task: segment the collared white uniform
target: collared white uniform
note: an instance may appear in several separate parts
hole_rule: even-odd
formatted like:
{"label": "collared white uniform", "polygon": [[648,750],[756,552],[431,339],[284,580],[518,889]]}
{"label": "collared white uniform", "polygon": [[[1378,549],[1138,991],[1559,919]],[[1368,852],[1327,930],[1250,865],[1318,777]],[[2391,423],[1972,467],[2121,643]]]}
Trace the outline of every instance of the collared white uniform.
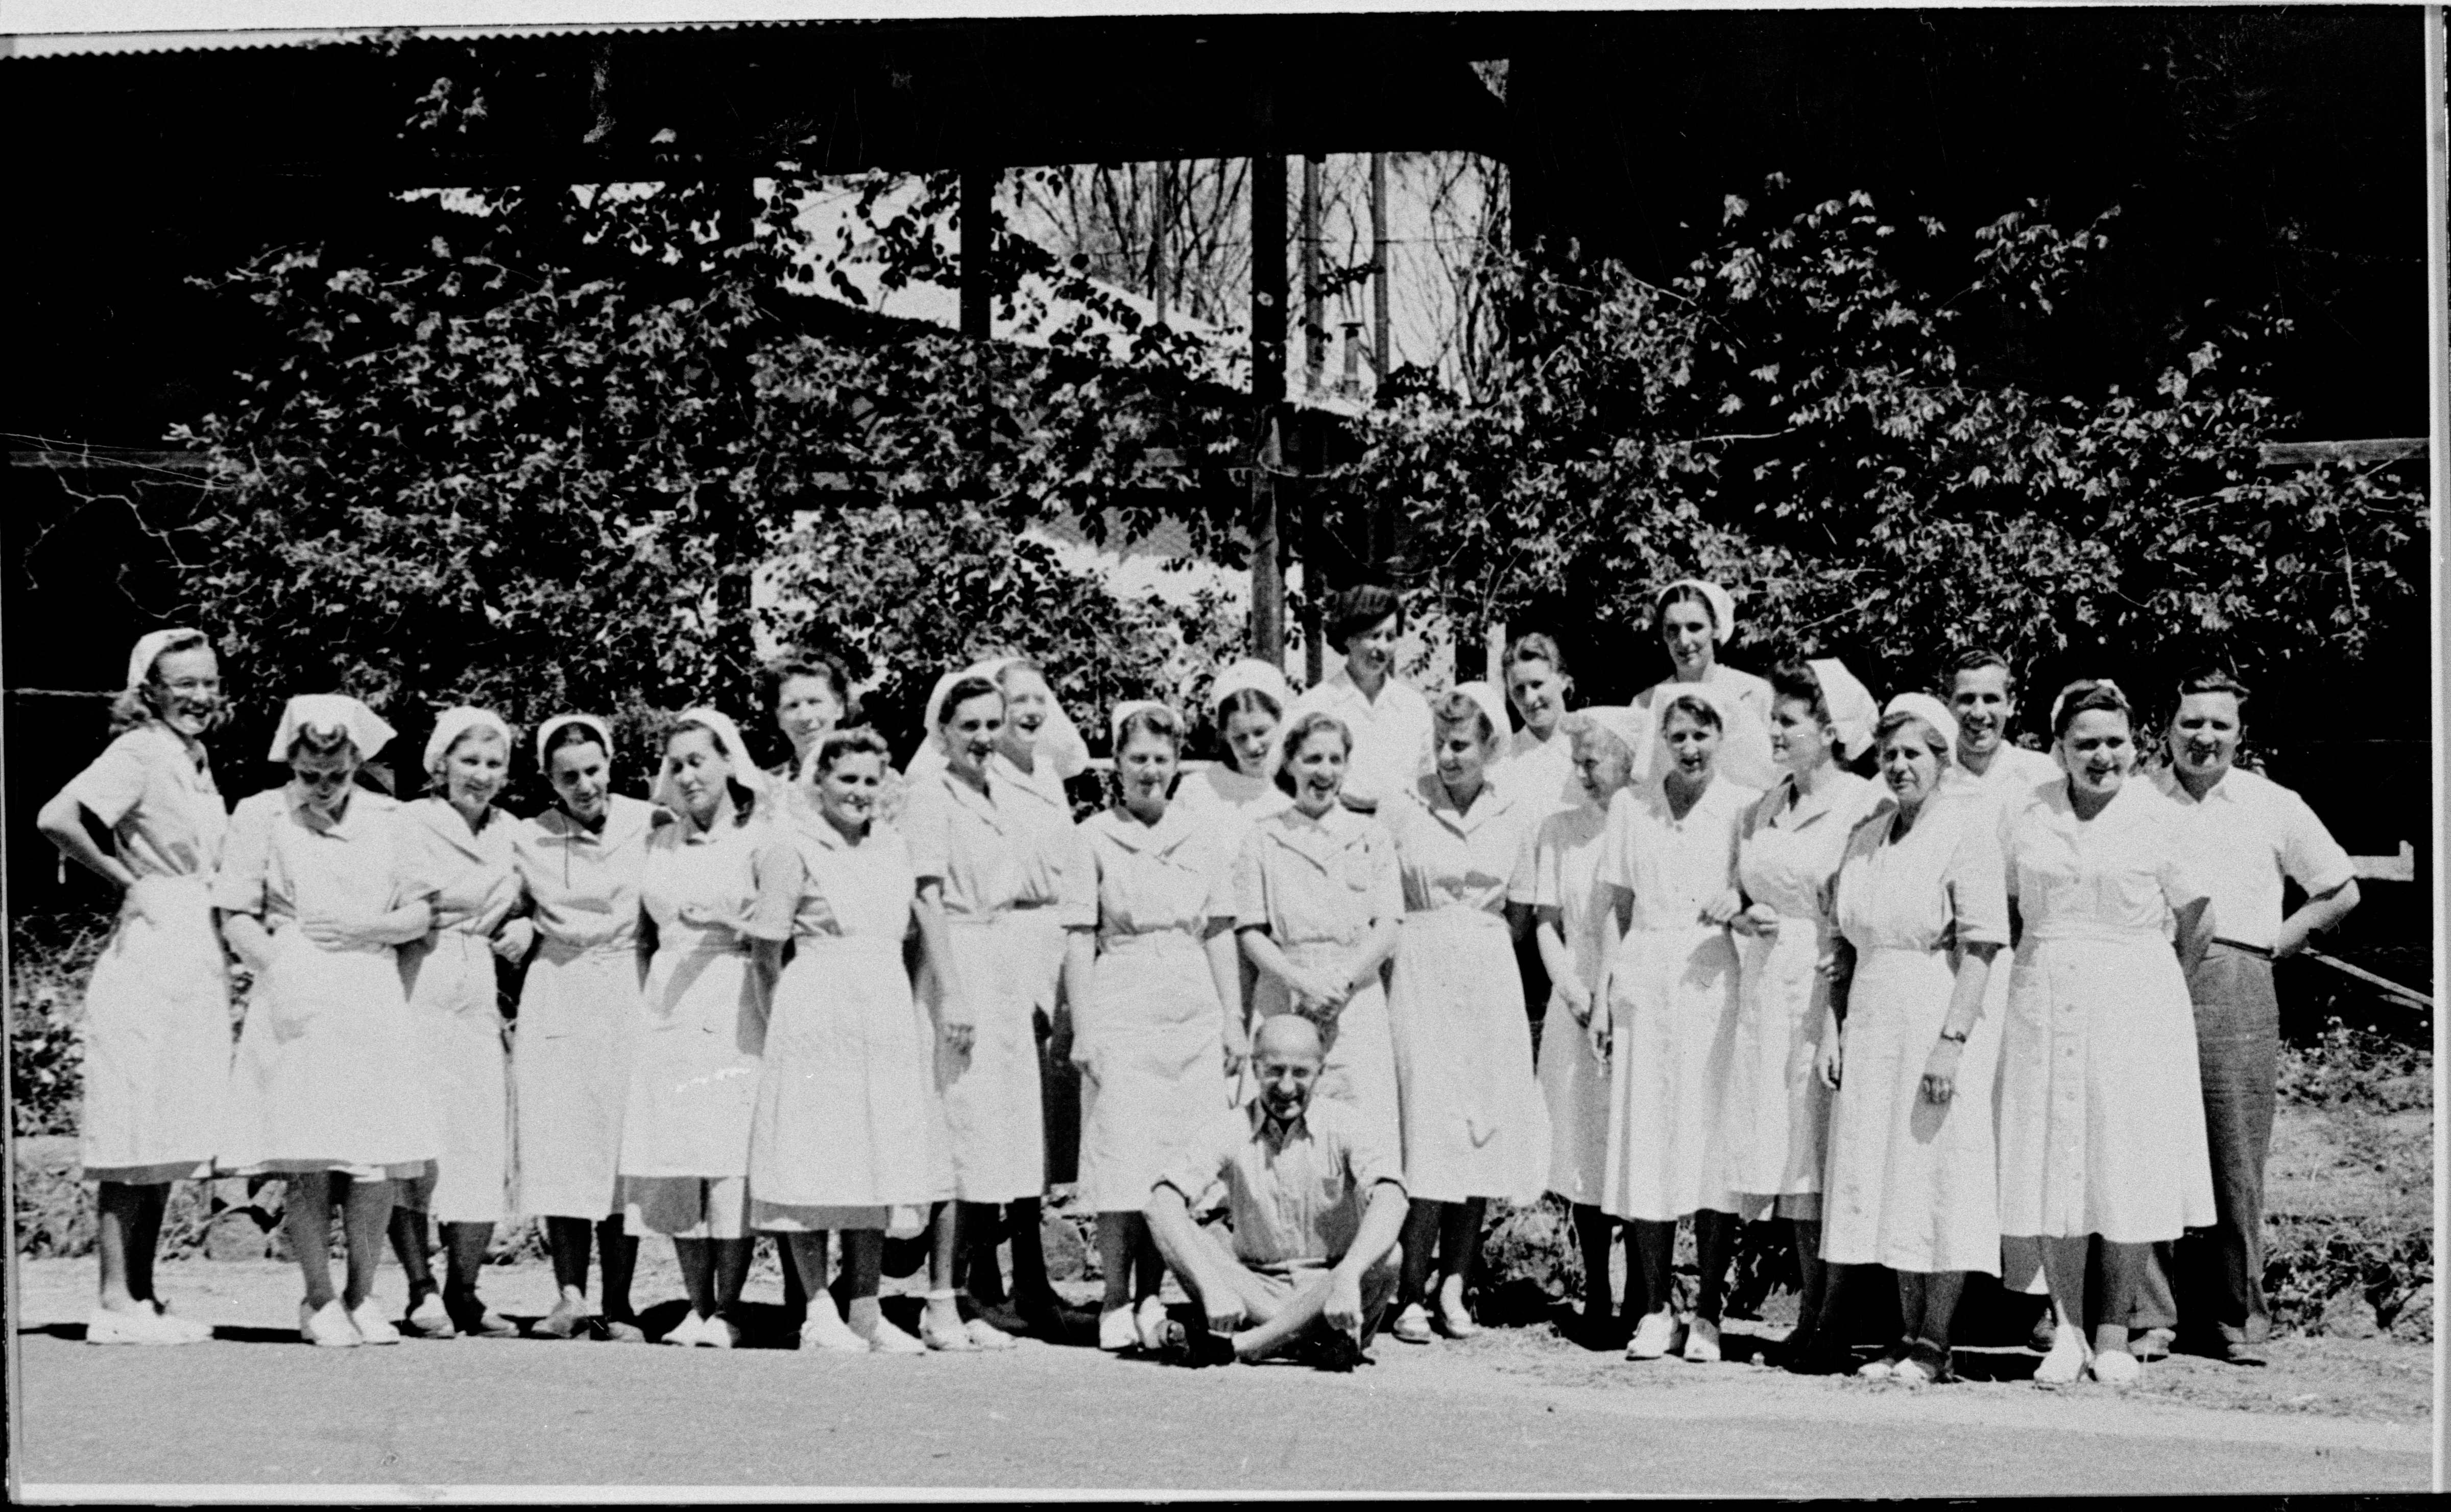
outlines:
{"label": "collared white uniform", "polygon": [[1422,693],[1389,675],[1375,698],[1366,697],[1353,680],[1349,669],[1340,666],[1334,673],[1298,697],[1285,717],[1288,725],[1313,710],[1330,713],[1344,722],[1353,743],[1342,792],[1347,798],[1381,806],[1410,788],[1424,769],[1434,732],[1429,704]]}
{"label": "collared white uniform", "polygon": [[444,797],[431,796],[404,805],[401,815],[407,866],[433,891],[438,925],[422,939],[402,947],[400,955],[435,1125],[436,1168],[424,1209],[443,1223],[500,1223],[511,1213],[511,1125],[506,1051],[489,934],[506,914],[520,891],[512,853],[517,820],[499,809],[488,809],[483,826],[474,831]]}

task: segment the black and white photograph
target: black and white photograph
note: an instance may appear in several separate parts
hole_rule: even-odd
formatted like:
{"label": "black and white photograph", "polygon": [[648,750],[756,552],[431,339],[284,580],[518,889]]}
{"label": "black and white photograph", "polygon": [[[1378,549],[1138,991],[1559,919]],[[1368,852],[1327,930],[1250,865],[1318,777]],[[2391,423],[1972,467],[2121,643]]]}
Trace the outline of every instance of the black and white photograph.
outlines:
{"label": "black and white photograph", "polygon": [[2445,967],[2446,26],[2442,5],[1587,6],[743,0],[0,0],[0,107],[13,148],[0,660],[8,1015],[7,1493],[27,1504],[1658,1496],[1763,1499],[2411,1494],[2444,1488],[2436,1001]]}

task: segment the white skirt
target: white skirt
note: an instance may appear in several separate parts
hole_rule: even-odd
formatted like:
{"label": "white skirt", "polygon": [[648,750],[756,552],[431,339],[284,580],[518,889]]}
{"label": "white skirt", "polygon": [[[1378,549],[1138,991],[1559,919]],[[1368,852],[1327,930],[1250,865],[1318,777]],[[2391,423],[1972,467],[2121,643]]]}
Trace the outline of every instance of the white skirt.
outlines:
{"label": "white skirt", "polygon": [[748,949],[727,931],[698,932],[674,927],[653,956],[643,995],[645,1006],[632,1066],[621,1132],[620,1172],[624,1177],[747,1176],[751,1124],[768,1009],[755,977]]}
{"label": "white skirt", "polygon": [[1738,1212],[1736,1199],[1725,1185],[1717,1103],[1733,1050],[1737,984],[1736,954],[1725,929],[1685,924],[1668,929],[1635,928],[1623,937],[1611,975],[1612,1095],[1601,1208],[1616,1218],[1671,1223],[1699,1209]]}
{"label": "white skirt", "polygon": [[1228,1105],[1229,1090],[1223,1073],[1222,1011],[1202,942],[1186,931],[1164,931],[1103,943],[1094,972],[1094,1039],[1087,1046],[1078,1199],[1089,1212],[1142,1212],[1161,1173],[1169,1168],[1186,1145],[1207,1129]]}
{"label": "white skirt", "polygon": [[232,1052],[227,972],[206,878],[156,875],[142,877],[123,896],[116,931],[91,972],[85,999],[80,1161],[86,1180],[153,1184],[207,1175],[224,1134]]}
{"label": "white skirt", "polygon": [[410,1013],[434,1126],[430,1140],[438,1153],[430,1192],[421,1192],[433,1218],[442,1223],[500,1223],[509,1215],[511,1123],[506,1048],[498,1004],[492,952],[486,940],[464,930],[445,931],[402,951],[403,974],[408,978]]}
{"label": "white skirt", "polygon": [[1820,1191],[1830,1095],[1814,1070],[1828,1009],[1828,985],[1817,970],[1827,939],[1816,919],[1782,916],[1775,937],[1738,937],[1739,990],[1725,1085],[1719,1096],[1724,1185],[1735,1193],[1782,1195]]}
{"label": "white skirt", "polygon": [[436,1154],[425,1080],[413,1072],[418,1053],[395,952],[390,946],[329,952],[318,948],[292,925],[275,933],[273,961],[255,982],[231,1074],[227,1117],[217,1164],[231,1174],[343,1171],[360,1175],[416,1176]]}
{"label": "white skirt", "polygon": [[1406,913],[1389,992],[1389,1019],[1394,1040],[1405,1186],[1414,1200],[1455,1202],[1477,1198],[1536,1202],[1547,1182],[1550,1161],[1550,1121],[1535,1072],[1520,973],[1502,916],[1478,910],[1450,908]]}
{"label": "white skirt", "polygon": [[981,995],[971,1049],[958,1054],[939,1036],[935,1047],[934,1076],[949,1142],[955,1197],[966,1202],[1002,1203],[1042,1196],[1045,1187],[1045,1147],[1038,1051],[1031,1019],[1032,996],[1044,948],[1043,933],[1012,923],[1009,914],[989,919],[949,918],[947,932],[961,978]]}
{"label": "white skirt", "polygon": [[632,943],[579,950],[548,939],[539,945],[525,974],[512,1052],[517,1210],[544,1216],[600,1220],[620,1211],[618,1165],[634,1049],[641,1014],[638,951]]}
{"label": "white skirt", "polygon": [[936,1195],[930,1172],[932,1033],[914,1004],[899,939],[802,934],[775,990],[751,1124],[749,1171],[753,1227],[764,1228],[915,1227],[913,1213]]}
{"label": "white skirt", "polygon": [[[1574,1021],[1561,997],[1553,990],[1539,1048],[1537,1072],[1552,1129],[1548,1189],[1574,1205],[1598,1206],[1604,1187],[1610,1110],[1610,1070],[1592,1048],[1588,1032]],[[1604,1014],[1609,1009],[1602,1003],[1594,1010]]]}
{"label": "white skirt", "polygon": [[1977,1023],[1959,1058],[1952,1098],[1943,1106],[1922,1097],[1922,1076],[1948,1013],[1955,984],[1949,952],[1877,949],[1859,953],[1851,991],[1839,1087],[1833,1103],[1823,1218],[1822,1259],[1840,1264],[1874,1264],[1908,1272],[1969,1271],[1998,1275],[2001,1264],[1991,1089],[2003,1031],[1989,1014]]}

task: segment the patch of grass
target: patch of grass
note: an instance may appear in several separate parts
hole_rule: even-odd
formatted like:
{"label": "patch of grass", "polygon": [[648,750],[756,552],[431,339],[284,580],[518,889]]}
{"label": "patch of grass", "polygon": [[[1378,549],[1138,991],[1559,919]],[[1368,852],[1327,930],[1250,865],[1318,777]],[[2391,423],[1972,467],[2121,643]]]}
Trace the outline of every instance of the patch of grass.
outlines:
{"label": "patch of grass", "polygon": [[2433,1094],[2430,1048],[2391,1035],[2349,1025],[2335,1017],[2310,1041],[2282,1044],[2277,1084],[2281,1100],[2285,1104],[2330,1109],[2350,1108],[2387,1112],[2432,1108]]}

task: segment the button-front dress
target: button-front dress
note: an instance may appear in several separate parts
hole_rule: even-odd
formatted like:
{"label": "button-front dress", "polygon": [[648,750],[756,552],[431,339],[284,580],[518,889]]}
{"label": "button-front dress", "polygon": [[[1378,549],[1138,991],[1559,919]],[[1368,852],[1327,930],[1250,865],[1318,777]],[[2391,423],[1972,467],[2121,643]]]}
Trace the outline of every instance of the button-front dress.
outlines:
{"label": "button-front dress", "polygon": [[772,1229],[888,1228],[916,1233],[933,1198],[951,1195],[950,1168],[932,1078],[934,1031],[915,1002],[902,952],[912,926],[915,883],[909,848],[899,832],[877,822],[857,845],[845,838],[812,801],[797,798],[787,813],[798,884],[791,958],[776,984],[752,1119],[749,1171],[754,1227]]}
{"label": "button-front dress", "polygon": [[2215,1223],[2191,1001],[2168,932],[2169,915],[2206,895],[2185,869],[2176,810],[2144,779],[2131,776],[2090,822],[2077,819],[2064,783],[2038,789],[2007,816],[2005,837],[2010,893],[2023,918],[2000,1060],[1999,1190],[2002,1234],[2024,1237],[2097,1236],[2122,1245],[2177,1239],[2183,1228]]}
{"label": "button-front dress", "polygon": [[506,1052],[489,934],[517,899],[520,886],[513,856],[516,818],[491,808],[481,828],[473,831],[447,799],[432,795],[402,806],[401,813],[407,867],[433,893],[439,927],[400,952],[435,1130],[436,1166],[425,1208],[441,1223],[500,1223],[510,1214],[512,1133]]}
{"label": "button-front dress", "polygon": [[1079,1199],[1090,1212],[1136,1213],[1144,1210],[1157,1179],[1230,1100],[1222,1062],[1225,1006],[1220,1003],[1204,939],[1212,922],[1232,923],[1231,859],[1225,834],[1171,804],[1153,827],[1119,808],[1102,812],[1081,826],[1097,878],[1099,921],[1087,1036],[1075,1053],[1086,1061]]}
{"label": "button-front dress", "polygon": [[[1278,949],[1298,968],[1345,973],[1375,921],[1402,919],[1405,900],[1393,835],[1376,819],[1335,806],[1316,819],[1290,806],[1251,824],[1235,860],[1233,899],[1237,929],[1265,927]],[[1347,1102],[1373,1121],[1389,1150],[1400,1147],[1397,1079],[1386,996],[1379,972],[1351,993],[1336,1021],[1315,1094]],[[1289,990],[1264,972],[1255,984],[1251,1011],[1253,1023],[1294,1009]]]}
{"label": "button-front dress", "polygon": [[1701,910],[1734,884],[1741,821],[1760,792],[1715,776],[1682,818],[1675,817],[1661,780],[1622,790],[1612,799],[1599,871],[1601,882],[1632,894],[1631,917],[1611,972],[1611,1113],[1601,1208],[1615,1217],[1671,1223],[1701,1208],[1735,1213],[1737,1201],[1725,1185],[1718,1100],[1732,1060],[1738,983],[1737,954],[1727,928],[1701,922]]}
{"label": "button-front dress", "polygon": [[[695,1178],[709,1180],[747,1176],[750,1154],[750,1130],[770,1006],[751,961],[752,942],[788,939],[798,898],[798,871],[783,823],[769,812],[771,795],[744,820],[719,814],[712,829],[701,829],[685,814],[650,835],[639,887],[640,904],[657,933],[642,996],[644,1007],[623,1116],[619,1170],[624,1178]],[[691,905],[724,922],[699,925],[684,921],[680,911]]]}
{"label": "button-front dress", "polygon": [[[2004,743],[1983,774],[1976,776],[1954,760],[1942,777],[1942,794],[1972,797],[1989,806],[1996,829],[2042,785],[2066,782],[2066,775],[2049,755]],[[2014,959],[2005,949],[1987,980],[1984,1018],[1996,1024],[2005,1022]],[[1995,1076],[1992,1085],[1995,1127],[1998,1120],[1998,1100],[2004,1084]],[[2030,1280],[2036,1288],[2044,1285],[2038,1274]]]}
{"label": "button-front dress", "polygon": [[212,913],[211,879],[228,819],[209,772],[174,731],[152,722],[122,734],[68,785],[67,791],[112,835],[114,853],[136,879],[123,896],[113,935],[93,968],[85,998],[81,1164],[84,1179],[150,1185],[206,1174],[222,1135],[231,1051],[227,970]]}
{"label": "button-front dress", "polygon": [[251,795],[235,809],[212,892],[217,909],[261,916],[272,938],[272,959],[253,984],[234,1066],[218,1165],[231,1174],[332,1171],[376,1179],[419,1175],[437,1153],[424,1077],[405,1071],[421,1064],[397,952],[391,944],[319,947],[299,927],[305,917],[368,918],[389,913],[420,896],[397,802],[381,794],[356,789],[338,823],[312,816],[285,786]]}
{"label": "button-front dress", "polygon": [[1736,935],[1740,993],[1728,1080],[1720,1098],[1725,1184],[1738,1194],[1791,1196],[1820,1191],[1829,1093],[1813,1069],[1828,1019],[1829,987],[1818,967],[1834,948],[1829,892],[1853,828],[1880,794],[1873,783],[1833,767],[1823,773],[1812,794],[1794,801],[1794,778],[1785,776],[1750,810],[1738,847],[1737,878],[1747,903],[1769,905],[1778,915],[1775,936]]}
{"label": "button-front dress", "polygon": [[[1834,887],[1834,917],[1854,952],[1839,1088],[1831,1112],[1822,1258],[1838,1264],[1876,1264],[1910,1272],[1971,1271],[1999,1274],[2000,1251],[1991,1088],[2002,1038],[2002,1025],[1988,1012],[1975,1025],[1959,1056],[1951,1101],[1938,1105],[1922,1097],[1922,1076],[1948,1017],[1961,948],[1977,944],[2007,945],[2008,913],[1993,812],[1987,804],[1946,789],[1924,805],[1911,832],[1893,839],[1896,804],[1884,794],[1881,807],[1853,830]],[[1995,974],[2010,969],[2005,951],[1991,965]]]}
{"label": "button-front dress", "polygon": [[[1076,1180],[1082,1108],[1079,1076],[1069,1056],[1055,1053],[1061,1043],[1052,1037],[1070,925],[1088,926],[1093,915],[1094,878],[1052,756],[1042,751],[1028,774],[999,751],[989,758],[988,774],[1003,789],[1001,798],[1021,815],[1047,869],[1055,877],[1056,906],[1028,900],[1015,907],[1010,922],[1024,955],[1041,1086],[1041,1110],[1047,1170],[1041,1187]],[[1035,1027],[1043,1020],[1050,1033],[1038,1038]]]}
{"label": "button-front dress", "polygon": [[619,1211],[618,1168],[633,1054],[642,1017],[639,889],[650,837],[661,810],[646,801],[614,794],[601,831],[592,832],[557,807],[513,830],[513,858],[539,938],[522,985],[512,1059],[517,1210],[542,1216],[600,1220]]}
{"label": "button-front dress", "polygon": [[[1538,1056],[1538,1076],[1552,1128],[1548,1188],[1572,1203],[1597,1207],[1602,1198],[1610,1112],[1610,1071],[1554,988]],[[1611,900],[1598,874],[1607,824],[1607,809],[1587,799],[1577,808],[1546,817],[1536,834],[1529,893],[1518,892],[1511,900],[1559,912],[1560,935],[1575,965],[1575,977],[1597,995],[1610,947]],[[1595,997],[1594,1011],[1606,1014],[1608,1006]]]}
{"label": "button-front dress", "polygon": [[1382,808],[1397,848],[1406,910],[1390,985],[1388,1009],[1397,1068],[1405,1186],[1415,1199],[1453,1203],[1478,1197],[1535,1202],[1548,1182],[1551,1134],[1547,1110],[1534,1070],[1529,1026],[1504,908],[1511,887],[1520,892],[1530,877],[1532,808],[1488,780],[1466,812],[1458,813],[1441,779],[1433,774]]}
{"label": "button-front dress", "polygon": [[[1059,869],[1046,838],[1045,801],[991,776],[984,794],[941,765],[913,777],[903,826],[918,880],[939,880],[952,964],[973,999],[973,1043],[959,1052],[938,1037],[934,1072],[951,1143],[956,1196],[962,1201],[993,1204],[1039,1197],[1046,1185],[1045,1133],[1032,1011],[1046,946],[1044,926],[1078,913],[1085,924],[1094,904],[1070,898],[1063,889],[1082,868]],[[947,985],[931,962],[923,983],[923,1000],[938,1005]],[[1017,920],[1020,912],[1038,913],[1036,919]]]}

